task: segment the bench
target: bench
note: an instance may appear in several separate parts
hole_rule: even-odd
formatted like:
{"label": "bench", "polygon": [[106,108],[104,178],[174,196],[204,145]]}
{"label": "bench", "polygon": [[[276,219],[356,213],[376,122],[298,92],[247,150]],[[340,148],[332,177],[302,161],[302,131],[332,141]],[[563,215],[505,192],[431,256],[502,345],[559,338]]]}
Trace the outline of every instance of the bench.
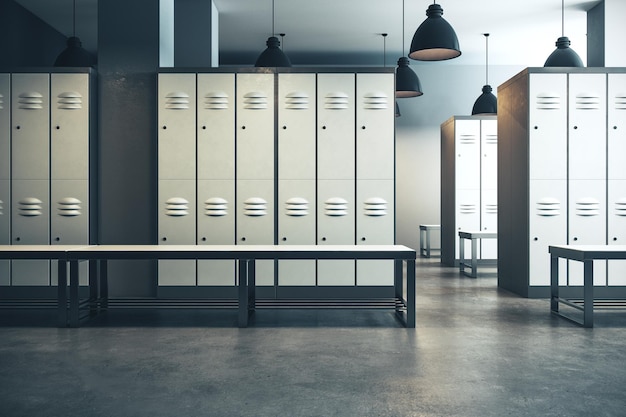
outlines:
{"label": "bench", "polygon": [[440,248],[431,248],[431,231],[436,230],[440,230],[442,226],[438,225],[433,225],[419,224],[420,238],[420,256],[428,258],[432,257],[431,256],[431,250],[440,250]]}
{"label": "bench", "polygon": [[[483,239],[493,239],[497,238],[497,232],[472,231],[458,231],[459,239],[459,253],[460,257],[459,262],[460,273],[473,278],[477,278],[478,254],[478,240]],[[465,257],[465,249],[464,240],[466,239],[471,241],[471,258],[470,263],[467,263]],[[465,270],[465,268],[470,268],[470,273],[468,274]]]}
{"label": "bench", "polygon": [[[548,248],[550,255],[550,279],[551,297],[550,308],[552,313],[571,321],[584,327],[589,328],[593,327],[594,294],[593,273],[593,260],[605,260],[626,259],[626,245],[555,245]],[[584,270],[583,287],[583,305],[581,306],[559,296],[559,258],[582,262]],[[559,307],[560,302],[583,312],[583,320],[577,320],[560,312]]]}
{"label": "bench", "polygon": [[[71,327],[79,327],[80,318],[80,302],[78,293],[79,273],[78,262],[83,261],[97,261],[98,280],[90,280],[90,298],[88,302],[91,313],[108,307],[107,261],[112,260],[191,260],[226,259],[238,261],[238,298],[237,303],[239,327],[247,327],[250,313],[256,309],[255,260],[276,260],[289,259],[293,260],[346,259],[354,260],[369,259],[381,259],[394,260],[394,285],[395,301],[393,305],[397,315],[404,319],[405,327],[415,328],[416,291],[415,284],[415,250],[400,245],[266,245],[96,245],[67,251],[70,273],[70,301],[69,322]],[[405,267],[407,287],[405,300],[403,286],[403,263]],[[401,317],[404,310],[406,317]]]}

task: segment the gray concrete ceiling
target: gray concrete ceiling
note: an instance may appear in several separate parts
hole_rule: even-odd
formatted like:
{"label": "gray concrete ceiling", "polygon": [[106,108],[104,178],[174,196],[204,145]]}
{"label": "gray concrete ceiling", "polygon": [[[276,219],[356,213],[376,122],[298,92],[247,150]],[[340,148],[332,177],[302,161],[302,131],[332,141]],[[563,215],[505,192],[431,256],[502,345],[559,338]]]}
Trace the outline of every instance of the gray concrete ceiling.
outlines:
{"label": "gray concrete ceiling", "polygon": [[[415,30],[426,17],[425,12],[431,2],[426,0],[404,0],[404,34],[402,33],[403,15],[403,0],[274,0],[274,33],[285,33],[284,50],[295,65],[383,65],[383,33],[387,33],[385,60],[386,66],[393,66],[399,57],[406,54]],[[555,41],[561,34],[561,0],[440,0],[445,19],[453,26],[458,35],[462,56],[446,63],[451,64],[480,65],[485,63],[485,39],[482,33],[489,32],[489,65],[542,66],[548,55],[554,50]],[[265,41],[272,31],[272,0],[214,0],[220,19],[219,41],[221,65],[253,65],[257,56],[265,47]],[[602,0],[565,0],[565,33],[572,41],[572,47],[586,63],[586,12]],[[15,0],[65,35],[72,36],[72,0]],[[95,52],[97,48],[97,0],[76,0],[76,33],[88,50]],[[411,61],[411,65],[433,65]]]}

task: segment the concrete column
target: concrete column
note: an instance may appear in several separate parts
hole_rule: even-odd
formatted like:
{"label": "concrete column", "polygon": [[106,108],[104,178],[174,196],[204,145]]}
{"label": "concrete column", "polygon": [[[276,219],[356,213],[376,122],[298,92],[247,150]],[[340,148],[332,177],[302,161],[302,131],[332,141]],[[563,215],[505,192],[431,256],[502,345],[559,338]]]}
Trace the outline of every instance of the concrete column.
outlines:
{"label": "concrete column", "polygon": [[623,17],[626,16],[626,3],[622,0],[605,0],[589,10],[587,16],[588,48],[588,67],[622,67],[626,66],[626,55],[623,51],[623,41],[626,37],[626,27],[623,23]]}
{"label": "concrete column", "polygon": [[174,0],[174,67],[205,67],[218,66],[218,36],[217,17],[218,13],[213,1],[199,0]]}

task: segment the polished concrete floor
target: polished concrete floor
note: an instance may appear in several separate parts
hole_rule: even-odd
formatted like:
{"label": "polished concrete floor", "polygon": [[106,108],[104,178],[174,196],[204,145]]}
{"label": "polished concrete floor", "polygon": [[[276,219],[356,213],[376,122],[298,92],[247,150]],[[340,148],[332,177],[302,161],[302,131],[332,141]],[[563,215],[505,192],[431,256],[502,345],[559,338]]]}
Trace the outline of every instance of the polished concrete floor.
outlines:
{"label": "polished concrete floor", "polygon": [[2,313],[0,332],[0,416],[77,416],[86,417],[109,416],[457,416],[626,416],[626,312],[598,312],[594,329],[584,329],[549,313],[549,300],[524,299],[498,289],[495,269],[484,269],[479,279],[462,278],[454,268],[443,268],[437,259],[418,260],[417,329],[404,329],[389,311],[257,311],[250,328],[237,329],[235,311],[111,311],[79,329],[59,329],[40,312]]}

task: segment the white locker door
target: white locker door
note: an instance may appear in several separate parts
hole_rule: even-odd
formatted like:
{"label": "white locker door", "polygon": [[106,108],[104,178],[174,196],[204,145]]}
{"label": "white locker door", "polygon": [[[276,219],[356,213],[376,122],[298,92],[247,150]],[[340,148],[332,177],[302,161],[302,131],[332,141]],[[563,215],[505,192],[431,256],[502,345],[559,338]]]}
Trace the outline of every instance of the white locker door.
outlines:
{"label": "white locker door", "polygon": [[567,74],[529,74],[529,179],[567,179]]}
{"label": "white locker door", "polygon": [[[480,230],[488,232],[497,232],[497,214],[498,210],[497,199],[497,189],[483,189],[481,192],[481,225]],[[480,259],[497,259],[497,239],[485,239],[480,241]]]}
{"label": "white locker door", "polygon": [[[230,245],[235,244],[235,184],[233,179],[223,179],[219,180],[197,180],[197,210],[198,238],[197,245]],[[205,261],[198,261],[198,285],[208,285],[231,286],[235,285],[235,261],[229,260],[209,260]]]}
{"label": "white locker door", "polygon": [[[395,226],[394,215],[395,211],[394,196],[394,180],[357,180],[357,210],[356,227],[357,245],[389,245],[395,243]],[[383,286],[389,286],[394,284],[394,262],[386,260],[358,260],[356,285]]]}
{"label": "white locker door", "polygon": [[626,74],[608,74],[608,179],[626,179],[626,163],[624,163],[624,155],[626,155]]}
{"label": "white locker door", "polygon": [[[550,286],[550,256],[548,250],[549,245],[561,245],[567,243],[567,180],[530,180],[529,185],[530,200],[529,214],[529,286]],[[565,285],[567,281],[566,273],[566,262],[562,261],[559,270],[564,272],[560,275],[560,284]]]}
{"label": "white locker door", "polygon": [[315,179],[316,163],[315,121],[316,111],[316,85],[315,74],[279,74],[278,83],[278,130],[278,173],[280,179]]}
{"label": "white locker door", "polygon": [[[611,245],[626,245],[626,180],[608,180],[608,243]],[[622,260],[608,261],[608,285],[626,285],[626,261]]]}
{"label": "white locker door", "polygon": [[[11,240],[10,233],[10,220],[11,204],[10,200],[11,156],[10,140],[11,130],[11,113],[10,74],[3,72],[0,76],[0,244],[5,245],[9,245]],[[6,260],[0,260],[0,286],[10,284],[10,261]]]}
{"label": "white locker door", "polygon": [[456,152],[455,171],[456,189],[469,190],[467,189],[480,190],[480,185],[481,173],[480,164],[481,160],[480,155],[480,120],[456,120],[455,129],[455,148]]}
{"label": "white locker door", "polygon": [[[480,188],[474,189],[456,189],[456,210],[455,217],[456,221],[455,244],[455,259],[459,259],[459,246],[458,231],[480,231]],[[467,248],[465,253],[471,253]]]}
{"label": "white locker door", "polygon": [[50,144],[51,151],[51,180],[84,180],[89,179],[89,74],[51,74],[51,134]]}
{"label": "white locker door", "polygon": [[[198,120],[197,127],[197,176],[199,180],[210,180],[227,179],[231,180],[235,178],[235,74],[219,74],[197,74],[198,97],[197,114]],[[230,236],[232,242],[234,236]]]}
{"label": "white locker door", "polygon": [[334,180],[355,179],[355,74],[317,74],[317,107],[318,117],[317,140],[317,178],[325,180]]}
{"label": "white locker door", "polygon": [[[237,180],[237,201],[236,228],[237,244],[244,245],[275,245],[275,233],[274,218],[275,214],[274,201],[274,180]],[[274,261],[256,261],[256,284],[260,286],[274,286]]]}
{"label": "white locker door", "polygon": [[[315,191],[315,180],[280,180],[278,186],[278,245],[315,245],[316,240]],[[314,286],[316,282],[316,264],[314,260],[279,260],[279,266],[278,281],[279,285],[307,285]]]}
{"label": "white locker door", "polygon": [[357,179],[361,180],[368,179],[394,179],[395,159],[394,132],[394,105],[395,101],[394,74],[356,74],[357,85],[356,156]]}
{"label": "white locker door", "polygon": [[[12,180],[12,245],[46,245],[50,244],[49,233],[49,182],[46,178],[41,180]],[[49,285],[49,261],[27,261],[18,260],[12,262],[12,285]]]}
{"label": "white locker door", "polygon": [[[195,180],[160,180],[158,186],[159,203],[158,210],[158,244],[175,245],[187,244],[192,245],[196,243],[196,215],[195,211],[196,191],[196,185]],[[166,286],[187,286],[196,285],[196,262],[188,260],[163,260],[158,262],[159,266],[159,285]]]}
{"label": "white locker door", "polygon": [[250,74],[237,74],[237,102],[236,123],[237,127],[236,140],[237,144],[236,151],[236,167],[238,180],[274,180],[274,174],[274,89],[274,74],[252,73]]}
{"label": "white locker door", "polygon": [[606,122],[606,74],[569,74],[569,125],[568,129],[569,135],[568,153],[569,159],[569,180],[577,180],[606,179],[606,159],[607,155]]}
{"label": "white locker door", "polygon": [[[570,180],[569,185],[569,221],[568,232],[569,244],[576,245],[606,245],[607,241],[606,194],[606,182],[602,180]],[[569,285],[583,285],[583,266],[581,262],[575,261],[569,261]],[[594,261],[594,285],[606,285],[606,261]]]}
{"label": "white locker door", "polygon": [[[355,245],[355,180],[318,180],[317,211],[318,228],[317,233],[317,245]],[[351,260],[325,260],[317,262],[317,278],[319,286],[334,285],[345,285],[350,286],[355,285],[355,262]]]}
{"label": "white locker door", "polygon": [[481,120],[481,161],[480,165],[481,175],[481,188],[484,190],[497,190],[497,146],[498,142],[497,129],[497,120]]}

